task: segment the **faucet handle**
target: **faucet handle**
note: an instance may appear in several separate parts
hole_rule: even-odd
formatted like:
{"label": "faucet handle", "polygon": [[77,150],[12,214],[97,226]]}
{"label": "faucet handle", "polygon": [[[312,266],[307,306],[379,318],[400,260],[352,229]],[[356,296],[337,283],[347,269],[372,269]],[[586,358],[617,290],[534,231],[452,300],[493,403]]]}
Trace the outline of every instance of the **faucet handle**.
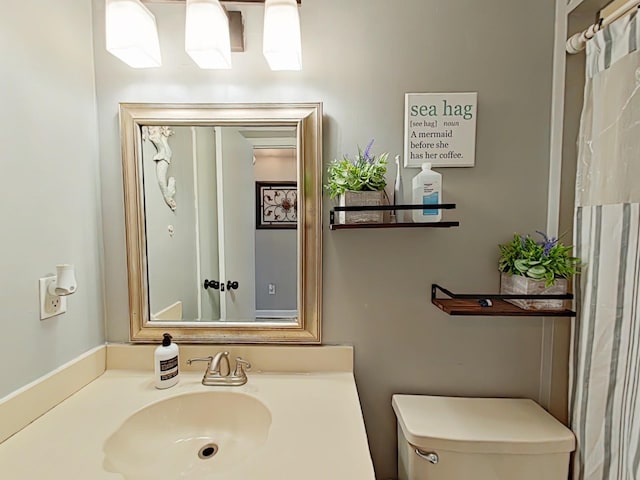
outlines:
{"label": "faucet handle", "polygon": [[248,361],[247,361],[240,357],[236,357],[236,365],[235,370],[233,375],[236,377],[246,377],[246,373],[245,369],[250,371],[251,365]]}
{"label": "faucet handle", "polygon": [[190,365],[195,362],[207,362],[208,364],[208,368],[210,368],[213,358],[212,356],[208,356],[210,357],[196,358],[188,359],[187,362],[188,365]]}

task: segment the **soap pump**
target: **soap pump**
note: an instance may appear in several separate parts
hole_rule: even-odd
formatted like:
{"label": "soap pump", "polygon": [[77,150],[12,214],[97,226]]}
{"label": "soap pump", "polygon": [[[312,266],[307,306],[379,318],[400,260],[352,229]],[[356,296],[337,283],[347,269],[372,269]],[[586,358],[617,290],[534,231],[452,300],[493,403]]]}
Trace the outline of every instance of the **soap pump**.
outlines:
{"label": "soap pump", "polygon": [[154,356],[155,386],[159,389],[163,389],[171,387],[178,383],[179,377],[179,350],[177,345],[172,342],[172,336],[168,333],[164,333],[162,344],[155,349]]}

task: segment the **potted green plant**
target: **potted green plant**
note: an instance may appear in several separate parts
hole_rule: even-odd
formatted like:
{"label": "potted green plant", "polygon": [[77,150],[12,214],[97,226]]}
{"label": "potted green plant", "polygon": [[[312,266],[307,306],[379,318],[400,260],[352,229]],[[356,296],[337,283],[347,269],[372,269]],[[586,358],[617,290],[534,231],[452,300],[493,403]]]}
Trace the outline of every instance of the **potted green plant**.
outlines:
{"label": "potted green plant", "polygon": [[[388,153],[383,153],[376,157],[371,151],[374,140],[371,140],[363,151],[359,146],[356,158],[350,158],[348,154],[343,155],[342,159],[335,159],[328,165],[328,179],[325,187],[332,199],[338,197],[340,206],[362,206],[383,205],[384,199],[384,190],[386,186],[386,178]],[[381,223],[383,219],[383,211],[357,211],[353,212],[338,212],[338,223]]]}
{"label": "potted green plant", "polygon": [[[499,245],[500,252],[499,267],[501,274],[501,294],[523,294],[527,295],[548,294],[566,294],[568,279],[578,272],[580,259],[572,255],[572,247],[564,245],[556,238],[549,238],[545,233],[537,231],[542,239],[537,241],[530,237],[516,234],[511,242]],[[538,300],[515,299],[507,301],[524,309],[535,310],[547,309],[552,310],[561,310],[565,308],[565,300],[543,299]]]}

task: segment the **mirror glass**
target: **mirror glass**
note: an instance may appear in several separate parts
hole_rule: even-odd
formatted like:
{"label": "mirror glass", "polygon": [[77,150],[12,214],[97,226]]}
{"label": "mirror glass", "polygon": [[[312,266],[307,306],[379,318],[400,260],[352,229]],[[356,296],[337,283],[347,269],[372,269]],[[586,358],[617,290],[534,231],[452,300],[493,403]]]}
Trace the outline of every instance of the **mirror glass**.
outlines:
{"label": "mirror glass", "polygon": [[159,340],[163,332],[169,332],[178,340],[222,342],[319,342],[321,247],[320,104],[274,105],[171,105],[121,104],[121,117],[131,321],[131,340],[136,341]]}
{"label": "mirror glass", "polygon": [[150,318],[156,321],[291,321],[297,318],[297,162],[296,127],[255,127],[173,126],[142,126],[142,164]]}

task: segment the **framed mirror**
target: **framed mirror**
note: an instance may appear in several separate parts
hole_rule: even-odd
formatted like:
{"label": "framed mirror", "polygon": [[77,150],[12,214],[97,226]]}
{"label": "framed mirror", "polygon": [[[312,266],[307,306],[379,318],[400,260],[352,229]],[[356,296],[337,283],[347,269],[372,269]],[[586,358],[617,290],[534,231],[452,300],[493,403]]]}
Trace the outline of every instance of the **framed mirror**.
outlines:
{"label": "framed mirror", "polygon": [[322,105],[318,103],[290,104],[139,104],[123,103],[120,109],[130,315],[130,339],[134,342],[158,342],[167,331],[178,341],[205,343],[320,343],[322,251],[322,169]]}

